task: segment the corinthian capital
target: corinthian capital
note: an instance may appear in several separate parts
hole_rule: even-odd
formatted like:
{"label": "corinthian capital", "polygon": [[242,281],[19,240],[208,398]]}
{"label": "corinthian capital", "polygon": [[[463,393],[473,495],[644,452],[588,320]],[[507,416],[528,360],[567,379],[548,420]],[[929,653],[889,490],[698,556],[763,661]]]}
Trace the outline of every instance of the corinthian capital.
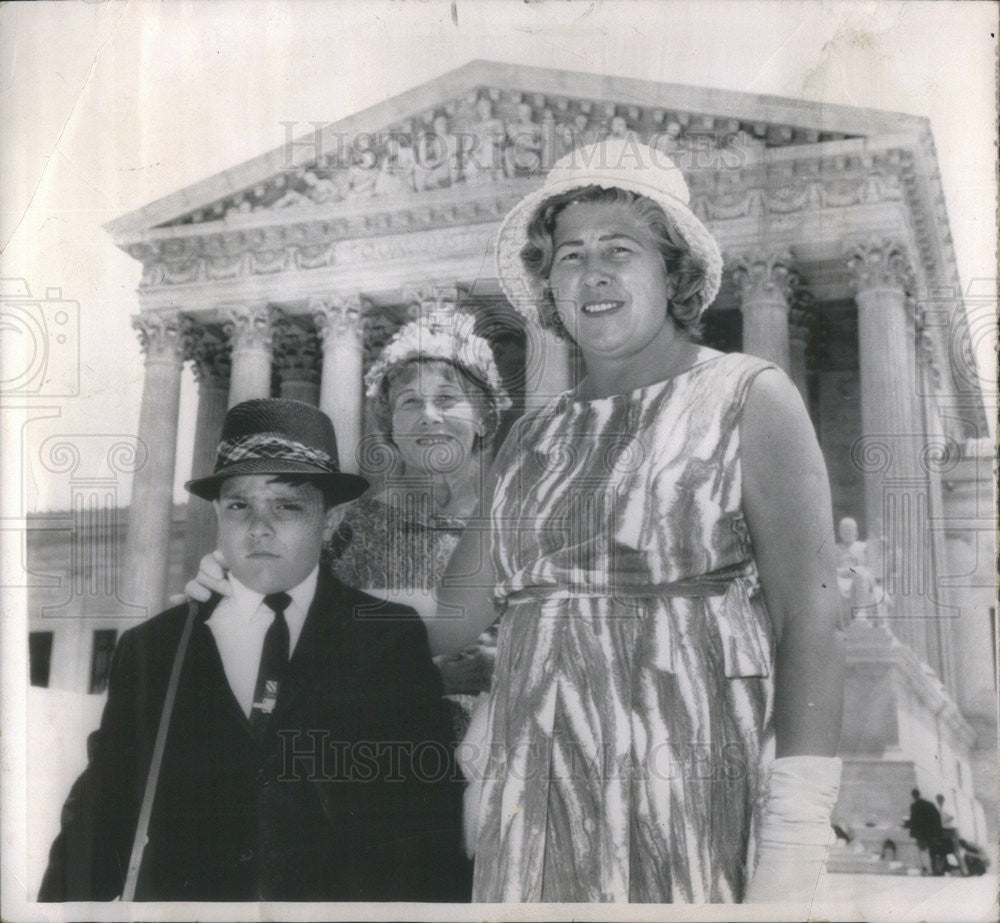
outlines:
{"label": "corinthian capital", "polygon": [[310,307],[316,330],[324,346],[333,341],[349,337],[353,338],[360,344],[363,334],[363,326],[364,306],[358,293],[326,296],[311,300]]}
{"label": "corinthian capital", "polygon": [[407,312],[411,319],[416,319],[432,313],[452,313],[458,310],[461,294],[457,285],[451,284],[435,284],[431,283],[417,288],[407,290],[403,292],[405,302],[408,306]]}
{"label": "corinthian capital", "polygon": [[267,304],[261,303],[226,305],[220,310],[224,321],[223,329],[227,335],[233,350],[271,350],[274,335],[273,312]]}
{"label": "corinthian capital", "polygon": [[226,386],[230,378],[231,362],[231,353],[228,341],[219,331],[196,321],[192,318],[184,318],[182,334],[184,341],[184,359],[192,362],[195,379],[201,385],[220,387]]}
{"label": "corinthian capital", "polygon": [[794,260],[790,252],[784,250],[768,252],[763,251],[740,254],[730,258],[733,279],[736,285],[741,301],[745,305],[752,302],[782,300],[789,303],[799,282]]}
{"label": "corinthian capital", "polygon": [[846,262],[855,290],[859,293],[875,289],[889,288],[904,291],[912,288],[913,272],[905,248],[900,242],[889,239],[856,242],[851,245]]}
{"label": "corinthian capital", "polygon": [[146,357],[146,361],[165,361],[182,363],[184,358],[184,347],[181,314],[176,311],[158,312],[146,311],[132,317],[132,326],[137,332],[142,350]]}

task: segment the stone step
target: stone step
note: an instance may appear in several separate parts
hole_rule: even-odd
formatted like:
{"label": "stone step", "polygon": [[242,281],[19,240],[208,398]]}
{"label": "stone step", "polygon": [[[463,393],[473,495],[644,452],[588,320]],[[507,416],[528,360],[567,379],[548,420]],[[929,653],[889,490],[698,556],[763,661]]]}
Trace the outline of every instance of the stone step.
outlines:
{"label": "stone step", "polygon": [[919,870],[898,861],[884,861],[875,856],[865,853],[857,853],[846,851],[831,852],[827,859],[825,870],[829,873],[870,874],[883,875],[906,875],[919,874]]}

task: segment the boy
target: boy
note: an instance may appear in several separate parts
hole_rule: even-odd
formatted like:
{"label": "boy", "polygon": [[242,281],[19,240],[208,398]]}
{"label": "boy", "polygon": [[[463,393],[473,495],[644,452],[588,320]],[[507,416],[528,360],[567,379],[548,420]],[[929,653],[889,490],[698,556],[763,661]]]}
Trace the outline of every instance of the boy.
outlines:
{"label": "boy", "polygon": [[[447,715],[422,624],[416,614],[341,584],[320,565],[321,550],[336,525],[335,505],[359,496],[368,483],[339,470],[333,426],[324,413],[306,403],[268,399],[239,403],[226,416],[213,475],[188,482],[188,491],[215,504],[220,545],[231,569],[232,596],[199,606],[184,645],[187,606],[176,607],[123,634],[115,654],[101,726],[88,742],[89,766],[71,789],[38,900],[109,900],[122,895],[130,862],[139,867],[136,900],[465,900],[466,865],[460,851],[460,775],[453,771]],[[161,765],[149,773],[172,671],[179,656],[181,665]],[[156,791],[140,863],[132,848],[146,791]]]}

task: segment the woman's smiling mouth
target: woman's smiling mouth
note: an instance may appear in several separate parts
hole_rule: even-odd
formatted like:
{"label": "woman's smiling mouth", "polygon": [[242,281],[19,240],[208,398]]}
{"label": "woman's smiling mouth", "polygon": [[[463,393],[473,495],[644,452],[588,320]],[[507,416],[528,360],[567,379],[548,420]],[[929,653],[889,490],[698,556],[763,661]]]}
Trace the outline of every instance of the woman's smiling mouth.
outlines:
{"label": "woman's smiling mouth", "polygon": [[428,435],[419,437],[415,440],[417,444],[423,446],[429,446],[443,444],[452,440],[453,437],[446,435]]}
{"label": "woman's smiling mouth", "polygon": [[582,310],[584,315],[592,316],[605,314],[615,310],[623,306],[624,302],[606,300],[608,301],[593,302],[584,304]]}

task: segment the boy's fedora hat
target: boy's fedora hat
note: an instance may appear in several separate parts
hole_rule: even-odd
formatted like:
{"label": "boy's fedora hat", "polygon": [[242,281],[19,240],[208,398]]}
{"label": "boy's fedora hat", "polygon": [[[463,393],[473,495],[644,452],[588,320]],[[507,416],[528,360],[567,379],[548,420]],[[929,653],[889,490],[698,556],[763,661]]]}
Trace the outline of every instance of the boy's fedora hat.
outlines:
{"label": "boy's fedora hat", "polygon": [[237,404],[227,412],[218,449],[213,475],[188,481],[184,487],[194,495],[207,500],[217,500],[222,481],[232,477],[250,475],[307,475],[323,487],[337,504],[356,498],[368,488],[368,482],[361,476],[340,472],[334,427],[328,416],[316,407],[302,402],[284,399],[254,399]]}

